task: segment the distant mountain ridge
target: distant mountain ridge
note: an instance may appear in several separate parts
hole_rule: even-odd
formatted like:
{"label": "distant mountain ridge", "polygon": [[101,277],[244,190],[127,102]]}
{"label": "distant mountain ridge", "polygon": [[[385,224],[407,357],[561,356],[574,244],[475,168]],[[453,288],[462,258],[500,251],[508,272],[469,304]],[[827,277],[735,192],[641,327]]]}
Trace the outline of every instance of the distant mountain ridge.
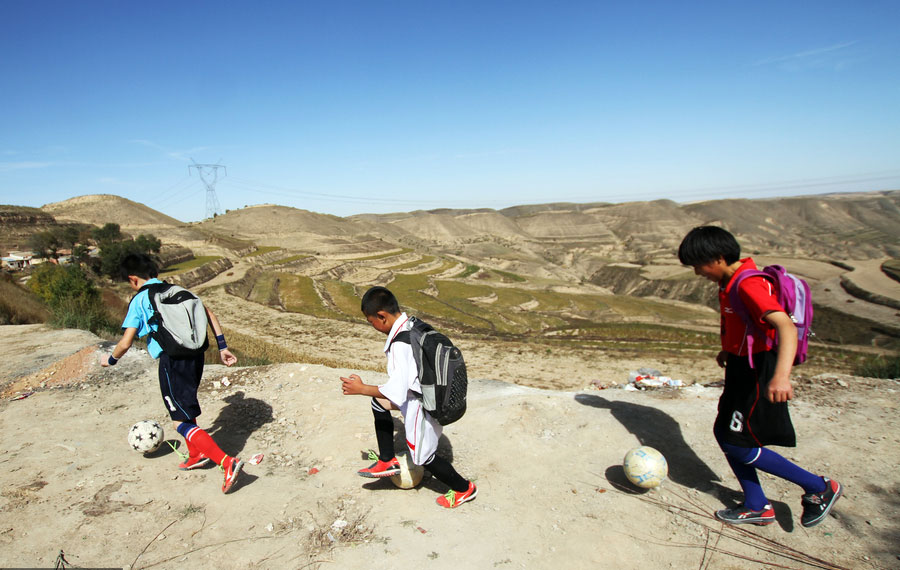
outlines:
{"label": "distant mountain ridge", "polygon": [[501,209],[442,209],[384,214],[360,214],[345,218],[277,205],[255,206],[232,211],[198,224],[186,224],[136,202],[112,195],[83,196],[45,206],[41,209],[59,220],[98,224],[117,222],[128,232],[153,231],[165,242],[168,230],[192,228],[207,235],[215,234],[302,251],[328,250],[329,245],[345,248],[355,243],[370,243],[369,249],[385,249],[399,245],[428,249],[469,259],[495,258],[516,266],[548,263],[583,277],[591,275],[591,268],[613,261],[674,262],[673,255],[682,236],[695,225],[719,224],[736,234],[746,251],[797,257],[844,259],[900,258],[900,190],[766,199],[730,199],[681,204],[666,199],[647,202],[524,205]]}

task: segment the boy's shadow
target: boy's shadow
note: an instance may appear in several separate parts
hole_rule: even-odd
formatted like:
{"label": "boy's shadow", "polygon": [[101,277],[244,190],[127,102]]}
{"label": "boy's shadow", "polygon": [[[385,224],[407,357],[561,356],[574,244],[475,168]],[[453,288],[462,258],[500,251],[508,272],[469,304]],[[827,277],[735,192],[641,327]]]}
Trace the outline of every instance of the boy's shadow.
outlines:
{"label": "boy's shadow", "polygon": [[[743,493],[723,486],[720,479],[695,453],[684,441],[679,423],[663,412],[653,407],[625,402],[613,402],[597,396],[588,394],[577,394],[574,399],[582,404],[610,410],[611,414],[631,433],[635,435],[641,444],[657,449],[666,457],[669,469],[668,478],[681,485],[699,490],[719,499],[728,509],[737,505],[743,501]],[[617,464],[607,468],[605,475],[608,481],[620,491],[632,494],[642,494],[650,491],[635,486],[628,481],[623,466]],[[794,527],[792,511],[788,505],[779,501],[771,501],[779,524],[786,532],[791,532]]]}
{"label": "boy's shadow", "polygon": [[[669,469],[668,478],[677,483],[720,498],[723,490],[728,491],[719,484],[721,480],[696,454],[684,440],[679,423],[665,413],[653,407],[625,402],[611,401],[595,395],[585,394],[577,394],[574,399],[581,404],[603,409],[609,409],[611,414],[631,433],[635,435],[641,445],[649,446],[658,450],[666,457]],[[625,477],[622,467],[618,465],[607,470],[607,477],[611,483],[625,487],[631,486]],[[640,492],[631,487],[631,492]]]}
{"label": "boy's shadow", "polygon": [[217,444],[229,455],[238,456],[244,449],[250,435],[267,423],[273,421],[272,408],[267,402],[254,398],[247,398],[242,390],[223,398],[227,405],[220,410],[218,415],[206,430],[209,435],[213,436]]}
{"label": "boy's shadow", "polygon": [[[409,450],[406,442],[405,431],[402,419],[392,415],[394,426],[394,446],[395,454],[399,455],[408,454]],[[423,479],[415,488],[425,488],[442,494],[447,491],[446,486],[431,475],[426,465]],[[436,454],[453,464],[453,452],[452,445],[446,435],[442,434],[439,439],[438,448]],[[384,478],[370,480],[362,485],[366,490],[386,490],[397,489],[388,476]],[[365,453],[363,459],[368,459]]]}

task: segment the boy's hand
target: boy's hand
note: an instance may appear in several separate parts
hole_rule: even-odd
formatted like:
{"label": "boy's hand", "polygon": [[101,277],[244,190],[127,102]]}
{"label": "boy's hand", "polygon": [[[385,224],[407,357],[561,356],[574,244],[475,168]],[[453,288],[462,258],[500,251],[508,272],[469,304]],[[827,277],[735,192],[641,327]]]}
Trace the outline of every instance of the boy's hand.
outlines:
{"label": "boy's hand", "polygon": [[342,384],[342,391],[344,395],[355,395],[362,394],[362,389],[365,385],[357,374],[352,374],[348,377],[340,377]]}
{"label": "boy's hand", "polygon": [[716,357],[716,361],[720,367],[725,368],[726,366],[727,357],[728,353],[723,350],[718,353]]}
{"label": "boy's hand", "polygon": [[220,353],[220,357],[223,363],[227,366],[231,366],[237,362],[237,357],[226,348],[219,351]]}
{"label": "boy's hand", "polygon": [[780,377],[773,376],[773,377],[768,384],[766,396],[770,402],[777,403],[787,402],[793,398],[793,389],[789,377]]}

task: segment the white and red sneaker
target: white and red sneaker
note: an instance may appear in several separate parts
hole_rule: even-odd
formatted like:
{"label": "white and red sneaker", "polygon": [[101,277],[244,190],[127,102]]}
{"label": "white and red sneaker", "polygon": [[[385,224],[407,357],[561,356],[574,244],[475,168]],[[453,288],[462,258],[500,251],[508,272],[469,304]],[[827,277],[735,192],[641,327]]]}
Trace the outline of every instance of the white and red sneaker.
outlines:
{"label": "white and red sneaker", "polygon": [[235,457],[226,457],[222,464],[222,467],[224,471],[224,480],[222,488],[222,493],[228,493],[231,489],[236,481],[243,467],[243,461]]}
{"label": "white and red sneaker", "polygon": [[195,456],[190,456],[184,461],[177,466],[181,470],[190,470],[201,467],[207,465],[210,461],[206,456],[201,453]]}
{"label": "white and red sneaker", "polygon": [[400,465],[398,459],[395,457],[387,461],[378,460],[369,467],[358,471],[358,475],[369,478],[379,478],[388,477],[400,474]]}
{"label": "white and red sneaker", "polygon": [[477,488],[470,480],[468,489],[464,492],[458,492],[451,490],[447,493],[436,500],[437,504],[446,508],[455,508],[464,503],[474,499],[477,494]]}

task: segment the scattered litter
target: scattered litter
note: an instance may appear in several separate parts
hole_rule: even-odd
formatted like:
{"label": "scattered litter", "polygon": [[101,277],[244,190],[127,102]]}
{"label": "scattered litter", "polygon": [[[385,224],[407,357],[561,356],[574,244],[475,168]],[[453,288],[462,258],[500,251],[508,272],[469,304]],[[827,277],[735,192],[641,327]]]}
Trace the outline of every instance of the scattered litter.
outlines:
{"label": "scattered litter", "polygon": [[416,528],[419,532],[423,534],[427,533],[427,530],[421,527],[422,526],[417,526]]}
{"label": "scattered litter", "polygon": [[251,457],[248,461],[249,464],[253,465],[257,465],[263,461],[264,455],[264,454],[259,453],[261,454],[256,454]]}
{"label": "scattered litter", "polygon": [[311,475],[317,474],[319,471],[319,469],[315,467],[313,467],[308,470],[308,474]]}
{"label": "scattered litter", "polygon": [[339,520],[335,520],[331,526],[336,529],[340,529],[345,528],[348,524],[347,520],[337,519]]}
{"label": "scattered litter", "polygon": [[231,383],[227,377],[223,377],[221,383],[222,381],[222,385],[226,387],[230,386]]}
{"label": "scattered litter", "polygon": [[642,368],[637,371],[633,371],[629,372],[629,385],[633,386],[637,389],[657,388],[666,387],[684,387],[683,381],[678,379],[673,379],[667,376],[662,375],[657,369]]}
{"label": "scattered litter", "polygon": [[21,393],[9,399],[12,401],[21,400],[26,398],[34,394],[36,392],[32,391],[27,392]]}

